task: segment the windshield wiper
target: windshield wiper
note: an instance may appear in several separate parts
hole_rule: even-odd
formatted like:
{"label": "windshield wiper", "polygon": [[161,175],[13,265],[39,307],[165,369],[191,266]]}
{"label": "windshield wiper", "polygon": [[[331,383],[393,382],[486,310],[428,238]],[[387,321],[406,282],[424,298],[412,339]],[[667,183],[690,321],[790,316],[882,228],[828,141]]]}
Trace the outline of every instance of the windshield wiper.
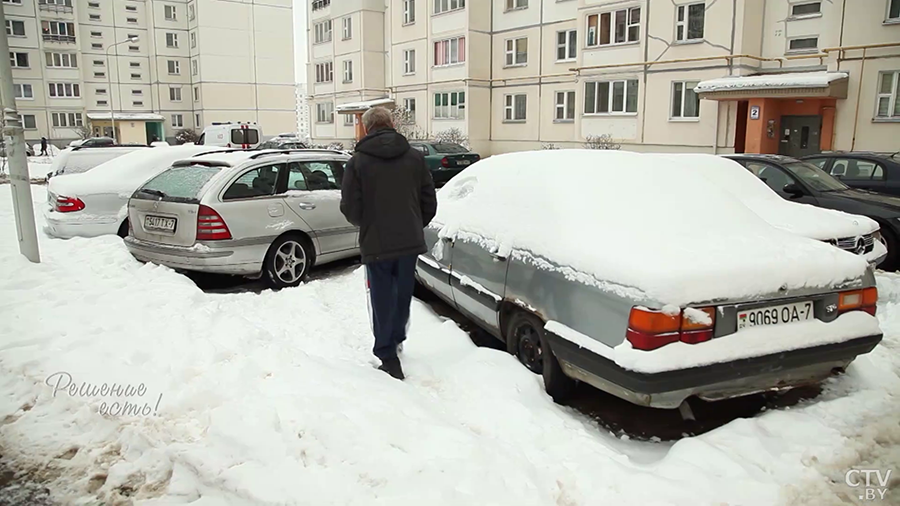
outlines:
{"label": "windshield wiper", "polygon": [[168,195],[164,192],[160,190],[152,189],[141,189],[140,192],[156,196],[160,198],[166,198],[167,196]]}

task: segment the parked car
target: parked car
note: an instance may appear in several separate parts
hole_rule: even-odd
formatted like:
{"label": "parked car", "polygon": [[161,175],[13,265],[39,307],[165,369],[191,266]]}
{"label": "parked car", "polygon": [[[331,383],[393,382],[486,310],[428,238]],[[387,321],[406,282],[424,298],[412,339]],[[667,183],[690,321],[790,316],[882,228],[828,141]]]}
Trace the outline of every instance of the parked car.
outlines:
{"label": "parked car", "polygon": [[53,158],[47,178],[55,177],[65,174],[73,174],[86,172],[101,164],[118,157],[143,148],[149,148],[145,146],[130,146],[96,147],[96,148],[78,146],[70,148],[66,148]]}
{"label": "parked car", "polygon": [[420,150],[425,156],[426,163],[432,174],[436,187],[443,185],[462,170],[480,160],[480,155],[472,152],[459,144],[439,141],[429,142],[414,141],[410,143],[411,147]]}
{"label": "parked car", "polygon": [[284,137],[276,137],[260,144],[257,149],[306,149],[309,147],[298,138]]}
{"label": "parked car", "polygon": [[[438,214],[425,231],[429,252],[418,257],[416,276],[421,283],[499,339],[528,369],[542,375],[546,390],[556,400],[565,400],[578,380],[637,404],[663,408],[677,408],[690,395],[713,400],[819,382],[874,348],[883,337],[874,314],[877,296],[874,275],[864,259],[831,246],[774,228],[739,200],[693,170],[688,162],[619,151],[552,150],[495,155],[463,171],[438,192]],[[548,177],[547,167],[566,167],[566,178]]]}
{"label": "parked car", "polygon": [[336,151],[311,150],[289,154],[276,151],[245,151],[214,153],[178,161],[135,191],[128,203],[128,216],[133,230],[124,242],[137,259],[178,269],[258,277],[262,276],[271,286],[278,288],[298,285],[307,275],[312,266],[359,254],[358,229],[346,220],[340,210],[340,188],[344,167],[350,158]]}
{"label": "parked car", "polygon": [[[26,154],[27,157],[31,157],[35,156],[35,152],[32,146],[26,142],[25,144]],[[0,139],[0,157],[5,157],[7,156],[6,152],[5,143]]]}
{"label": "parked car", "polygon": [[194,145],[135,150],[101,164],[87,172],[63,175],[50,179],[48,183],[48,205],[44,214],[47,225],[45,231],[50,237],[69,238],[78,236],[87,237],[110,234],[116,234],[124,238],[128,233],[127,206],[129,197],[144,182],[170,167],[173,162],[204,153],[214,152],[225,148]]}
{"label": "parked car", "polygon": [[[895,270],[899,267],[900,253],[900,198],[859,189],[853,189],[818,167],[807,162],[780,155],[766,155],[742,154],[726,156],[741,163],[783,198],[792,201],[869,217],[880,224],[880,231],[888,251],[886,257],[879,267],[885,270]],[[863,237],[864,247],[869,248],[869,237]],[[850,249],[851,245],[848,241],[843,246]],[[854,248],[859,248],[857,237]]]}
{"label": "parked car", "polygon": [[900,196],[900,152],[894,153],[860,152],[832,152],[806,156],[801,159],[815,165],[839,179],[850,187],[855,188],[869,190],[896,196]]}
{"label": "parked car", "polygon": [[117,145],[115,140],[109,137],[93,137],[81,140],[77,140],[70,142],[69,147],[111,147]]}
{"label": "parked car", "polygon": [[197,145],[218,146],[232,148],[253,149],[257,148],[261,142],[262,136],[262,129],[255,123],[248,123],[244,122],[234,123],[216,123],[204,129],[196,143]]}

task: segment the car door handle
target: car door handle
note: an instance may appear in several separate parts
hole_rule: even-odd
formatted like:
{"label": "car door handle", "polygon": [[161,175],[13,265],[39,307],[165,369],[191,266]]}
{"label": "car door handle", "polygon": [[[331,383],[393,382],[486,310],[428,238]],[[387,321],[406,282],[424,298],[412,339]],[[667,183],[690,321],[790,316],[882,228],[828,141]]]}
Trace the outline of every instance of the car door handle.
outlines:
{"label": "car door handle", "polygon": [[316,204],[302,202],[297,204],[300,209],[307,210],[311,210],[316,208]]}
{"label": "car door handle", "polygon": [[507,260],[507,257],[496,252],[490,252],[490,256],[491,256],[493,261],[496,262],[503,262]]}

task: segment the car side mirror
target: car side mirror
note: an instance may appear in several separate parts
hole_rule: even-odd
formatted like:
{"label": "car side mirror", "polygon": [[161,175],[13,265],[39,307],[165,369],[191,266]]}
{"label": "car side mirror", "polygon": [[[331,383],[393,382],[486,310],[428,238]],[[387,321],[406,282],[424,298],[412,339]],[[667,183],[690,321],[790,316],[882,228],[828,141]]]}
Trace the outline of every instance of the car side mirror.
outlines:
{"label": "car side mirror", "polygon": [[795,183],[787,183],[783,188],[783,192],[790,195],[795,198],[795,197],[799,197],[804,194],[803,190]]}

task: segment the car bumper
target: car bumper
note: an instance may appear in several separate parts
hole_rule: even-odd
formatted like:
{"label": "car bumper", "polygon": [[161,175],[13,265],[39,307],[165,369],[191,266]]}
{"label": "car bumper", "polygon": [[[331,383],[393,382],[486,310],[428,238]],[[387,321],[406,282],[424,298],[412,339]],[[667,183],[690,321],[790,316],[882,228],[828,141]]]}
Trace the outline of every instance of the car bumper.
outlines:
{"label": "car bumper", "polygon": [[166,266],[176,269],[235,275],[256,275],[261,271],[263,260],[269,245],[258,244],[244,245],[230,241],[219,243],[210,241],[197,243],[194,247],[171,246],[140,240],[128,235],[124,241],[131,254],[139,260]]}
{"label": "car bumper", "polygon": [[887,256],[888,252],[886,246],[882,243],[877,240],[874,242],[872,251],[865,254],[865,258],[870,265],[876,266],[882,262]]}
{"label": "car bumper", "polygon": [[547,330],[546,334],[553,352],[567,375],[636,404],[658,408],[677,408],[687,397],[696,396],[706,400],[719,400],[769,391],[774,391],[819,383],[833,373],[835,369],[843,369],[859,355],[870,352],[882,339],[882,334],[860,337],[843,342],[812,347],[697,367],[651,374],[634,372],[623,368],[615,363]]}
{"label": "car bumper", "polygon": [[45,223],[44,231],[48,236],[65,239],[76,237],[92,237],[117,234],[120,224],[118,218],[113,216],[108,217],[96,216],[89,219],[78,213],[67,214],[50,211],[44,213]]}

